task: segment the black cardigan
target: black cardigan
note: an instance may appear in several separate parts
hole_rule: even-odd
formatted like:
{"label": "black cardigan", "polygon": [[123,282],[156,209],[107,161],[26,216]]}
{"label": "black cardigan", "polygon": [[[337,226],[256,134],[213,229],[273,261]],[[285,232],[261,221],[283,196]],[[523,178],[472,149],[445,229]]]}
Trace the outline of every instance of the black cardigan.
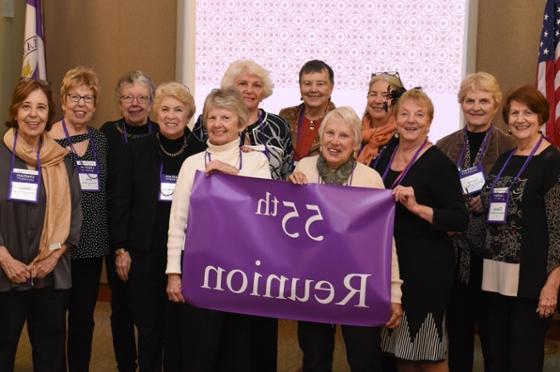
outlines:
{"label": "black cardigan", "polygon": [[[125,148],[122,161],[119,166],[113,203],[111,230],[111,235],[113,239],[113,249],[123,248],[129,250],[148,251],[150,248],[158,204],[160,180],[160,170],[161,158],[158,140],[155,134],[129,143]],[[205,150],[206,145],[200,142],[186,128],[187,142],[187,147],[184,153],[179,156],[181,163],[189,156]]]}

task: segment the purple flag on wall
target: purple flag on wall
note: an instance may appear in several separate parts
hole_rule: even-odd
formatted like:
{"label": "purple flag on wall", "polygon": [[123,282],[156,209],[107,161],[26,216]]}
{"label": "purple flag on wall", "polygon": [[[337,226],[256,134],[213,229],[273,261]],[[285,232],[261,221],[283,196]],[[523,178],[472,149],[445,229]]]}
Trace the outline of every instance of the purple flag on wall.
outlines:
{"label": "purple flag on wall", "polygon": [[341,324],[373,326],[385,324],[390,315],[391,248],[394,216],[394,201],[390,191],[372,189],[314,184],[299,186],[283,182],[217,174],[207,177],[198,171],[192,190],[183,261],[183,292],[187,301],[196,306],[225,311],[272,317]]}
{"label": "purple flag on wall", "polygon": [[41,0],[26,0],[26,14],[25,27],[23,59],[21,76],[25,78],[38,79],[46,80],[46,68],[44,42],[44,32]]}

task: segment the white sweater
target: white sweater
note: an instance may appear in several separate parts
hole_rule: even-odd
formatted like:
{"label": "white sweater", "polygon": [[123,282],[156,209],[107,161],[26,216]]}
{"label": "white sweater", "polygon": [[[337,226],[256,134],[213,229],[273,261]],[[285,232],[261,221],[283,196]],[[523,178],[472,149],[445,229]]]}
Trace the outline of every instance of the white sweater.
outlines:
{"label": "white sweater", "polygon": [[239,168],[240,160],[241,155],[242,166],[238,175],[269,179],[271,178],[268,160],[265,155],[257,151],[245,152],[241,153],[239,148],[240,144],[239,138],[234,141],[224,145],[218,146],[208,143],[208,147],[207,151],[199,153],[187,158],[182,165],[178,177],[171,207],[168,235],[168,254],[166,274],[181,274],[181,253],[184,247],[186,226],[189,209],[190,197],[194,180],[195,174],[197,170],[204,171],[208,160],[219,160],[232,166]]}
{"label": "white sweater", "polygon": [[[350,186],[383,189],[385,188],[381,177],[376,171],[358,162],[351,177],[351,182]],[[401,289],[402,281],[400,278],[399,266],[395,243],[393,238],[392,251],[391,274],[391,303],[401,303],[402,293]],[[308,183],[318,183],[320,178],[317,168],[318,155],[304,158],[298,162],[295,171],[299,171],[306,175]]]}

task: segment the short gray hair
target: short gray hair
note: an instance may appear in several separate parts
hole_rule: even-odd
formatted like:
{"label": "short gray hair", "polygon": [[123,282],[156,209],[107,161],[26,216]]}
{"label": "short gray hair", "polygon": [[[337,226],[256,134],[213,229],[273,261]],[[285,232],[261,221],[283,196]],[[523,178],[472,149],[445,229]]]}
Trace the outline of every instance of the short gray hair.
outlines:
{"label": "short gray hair", "polygon": [[134,71],[130,71],[120,77],[117,83],[115,90],[118,99],[122,93],[122,88],[126,85],[142,84],[148,88],[150,100],[154,99],[155,85],[151,77],[140,70],[136,70]]}
{"label": "short gray hair", "polygon": [[354,144],[356,148],[359,148],[362,140],[362,123],[358,116],[352,107],[346,106],[341,106],[327,113],[323,119],[319,128],[319,136],[322,140],[324,129],[329,121],[330,120],[335,117],[340,119],[351,127],[354,134]]}

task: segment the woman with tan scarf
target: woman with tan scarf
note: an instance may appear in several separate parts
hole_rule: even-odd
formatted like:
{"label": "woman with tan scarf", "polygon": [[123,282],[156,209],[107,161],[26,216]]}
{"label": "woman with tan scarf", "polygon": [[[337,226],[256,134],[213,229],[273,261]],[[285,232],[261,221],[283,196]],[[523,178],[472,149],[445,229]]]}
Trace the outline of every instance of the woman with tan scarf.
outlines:
{"label": "woman with tan scarf", "polygon": [[65,371],[65,331],[68,291],[71,286],[70,251],[78,243],[82,216],[80,206],[80,188],[67,152],[44,132],[50,127],[54,114],[51,88],[45,81],[22,80],[16,86],[10,107],[11,120],[7,122],[8,130],[4,135],[0,150],[0,327],[0,371],[13,371],[19,336],[26,320],[33,351],[34,370]]}
{"label": "woman with tan scarf", "polygon": [[378,156],[385,146],[394,136],[396,132],[396,128],[395,119],[393,113],[393,105],[396,101],[395,92],[403,93],[404,88],[399,76],[398,72],[381,72],[373,74],[369,84],[366,109],[362,121],[362,142],[363,146],[358,156],[358,161],[366,165],[370,165]]}

